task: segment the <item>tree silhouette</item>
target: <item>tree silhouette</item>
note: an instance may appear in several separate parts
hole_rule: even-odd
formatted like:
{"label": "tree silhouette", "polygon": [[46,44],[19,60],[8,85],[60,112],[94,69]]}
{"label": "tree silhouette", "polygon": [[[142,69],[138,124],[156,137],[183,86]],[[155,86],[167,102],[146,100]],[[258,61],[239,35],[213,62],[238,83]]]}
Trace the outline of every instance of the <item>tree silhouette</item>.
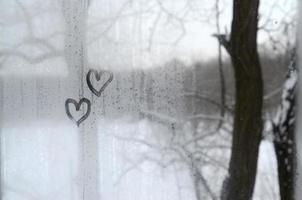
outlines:
{"label": "tree silhouette", "polygon": [[232,61],[234,70],[236,94],[235,95],[235,111],[233,133],[231,158],[229,168],[229,175],[225,180],[223,185],[222,196],[222,200],[246,200],[252,198],[256,175],[259,145],[261,140],[262,129],[263,125],[262,118],[263,92],[263,84],[261,68],[257,49],[258,16],[259,0],[233,0],[233,18],[229,51]]}

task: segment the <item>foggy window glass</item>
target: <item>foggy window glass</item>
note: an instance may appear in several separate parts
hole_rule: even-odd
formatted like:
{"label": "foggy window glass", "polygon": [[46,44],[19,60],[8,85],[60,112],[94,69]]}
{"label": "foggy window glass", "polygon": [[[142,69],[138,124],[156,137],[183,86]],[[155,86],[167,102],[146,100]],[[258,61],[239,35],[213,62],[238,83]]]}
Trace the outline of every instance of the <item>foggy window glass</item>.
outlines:
{"label": "foggy window glass", "polygon": [[299,168],[301,164],[299,136],[296,130],[296,99],[298,76],[298,24],[297,17],[298,0],[231,0],[13,0],[0,2],[0,150],[1,154],[0,175],[0,199],[7,200],[125,200],[131,199],[146,200],[288,200],[299,199]]}

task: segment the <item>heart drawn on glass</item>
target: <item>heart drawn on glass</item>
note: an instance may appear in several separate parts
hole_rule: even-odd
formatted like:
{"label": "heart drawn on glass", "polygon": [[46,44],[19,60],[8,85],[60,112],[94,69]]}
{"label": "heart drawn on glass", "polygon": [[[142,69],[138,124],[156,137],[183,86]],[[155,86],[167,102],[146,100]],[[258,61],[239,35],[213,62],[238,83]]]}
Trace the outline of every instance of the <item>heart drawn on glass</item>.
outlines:
{"label": "heart drawn on glass", "polygon": [[[108,85],[113,79],[113,75],[111,72],[102,70],[100,71],[98,71],[94,69],[90,69],[87,74],[86,77],[86,81],[90,90],[97,96],[100,97],[102,93]],[[92,75],[93,73],[97,82],[93,84],[92,80]],[[96,89],[96,85],[99,85],[100,89]]]}
{"label": "heart drawn on glass", "polygon": [[[83,121],[87,119],[91,111],[91,102],[87,98],[83,98],[78,102],[75,100],[70,98],[65,101],[65,109],[68,117],[77,124],[78,127]],[[82,114],[78,117],[73,116],[76,115],[78,115],[73,112],[73,114],[71,114],[70,109],[70,104],[72,104],[74,105],[77,112],[75,113],[80,113]],[[80,108],[81,108],[83,104],[83,108],[85,103],[87,105],[87,109],[85,113],[83,115],[81,112]]]}

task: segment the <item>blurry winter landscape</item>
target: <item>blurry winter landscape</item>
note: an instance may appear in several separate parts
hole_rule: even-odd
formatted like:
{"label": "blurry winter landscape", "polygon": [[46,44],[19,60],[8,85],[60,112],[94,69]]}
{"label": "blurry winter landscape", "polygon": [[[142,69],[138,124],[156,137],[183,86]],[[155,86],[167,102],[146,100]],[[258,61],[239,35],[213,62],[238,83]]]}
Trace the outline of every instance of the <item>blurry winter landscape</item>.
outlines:
{"label": "blurry winter landscape", "polygon": [[[230,1],[220,0],[219,24],[217,28],[217,12],[214,0],[43,0],[1,0],[0,5],[0,114],[1,146],[1,200],[75,200],[80,199],[125,200],[129,199],[148,200],[196,200],[219,199],[223,179],[227,174],[230,154],[232,123],[234,107],[234,81],[231,62],[227,53],[223,49],[221,55],[225,92],[225,104],[221,106],[221,83],[219,67],[217,38],[213,37],[214,33],[229,33],[232,7]],[[274,119],[281,98],[281,93],[295,40],[296,23],[295,18],[296,1],[282,0],[274,1],[262,0],[260,12],[259,50],[263,68],[264,86],[264,116],[267,121]],[[279,193],[276,161],[269,124],[265,128],[260,149],[254,200],[279,200]],[[92,103],[90,116],[79,127],[67,117],[64,105],[66,98],[73,98],[78,101],[82,97],[88,98]],[[86,74],[90,68],[111,71],[114,78],[99,98],[90,92],[86,83]],[[72,114],[81,116],[73,109]],[[85,112],[85,106],[80,109]]]}

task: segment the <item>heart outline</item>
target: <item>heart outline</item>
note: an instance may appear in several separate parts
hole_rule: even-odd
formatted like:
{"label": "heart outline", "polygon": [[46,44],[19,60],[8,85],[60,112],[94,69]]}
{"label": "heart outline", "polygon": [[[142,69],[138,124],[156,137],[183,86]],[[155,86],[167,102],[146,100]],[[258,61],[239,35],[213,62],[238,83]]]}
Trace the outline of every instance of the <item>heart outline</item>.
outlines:
{"label": "heart outline", "polygon": [[[86,76],[86,80],[88,87],[92,92],[94,94],[99,97],[100,97],[102,93],[108,85],[113,79],[113,74],[109,71],[98,71],[94,69],[90,69],[87,74]],[[95,88],[92,84],[90,78],[92,73],[94,74],[97,81],[101,80],[102,74],[108,73],[109,75],[108,81],[107,79],[104,84],[100,89],[99,91],[95,89]]]}
{"label": "heart outline", "polygon": [[[68,117],[77,124],[78,128],[83,121],[87,119],[90,114],[91,110],[91,103],[89,99],[85,98],[80,99],[80,101],[78,102],[75,100],[71,98],[68,98],[65,102],[65,110]],[[76,111],[79,111],[80,108],[83,103],[86,103],[87,105],[87,110],[85,114],[78,120],[76,120],[70,112],[70,108],[69,105],[70,103],[74,105],[76,109]]]}

